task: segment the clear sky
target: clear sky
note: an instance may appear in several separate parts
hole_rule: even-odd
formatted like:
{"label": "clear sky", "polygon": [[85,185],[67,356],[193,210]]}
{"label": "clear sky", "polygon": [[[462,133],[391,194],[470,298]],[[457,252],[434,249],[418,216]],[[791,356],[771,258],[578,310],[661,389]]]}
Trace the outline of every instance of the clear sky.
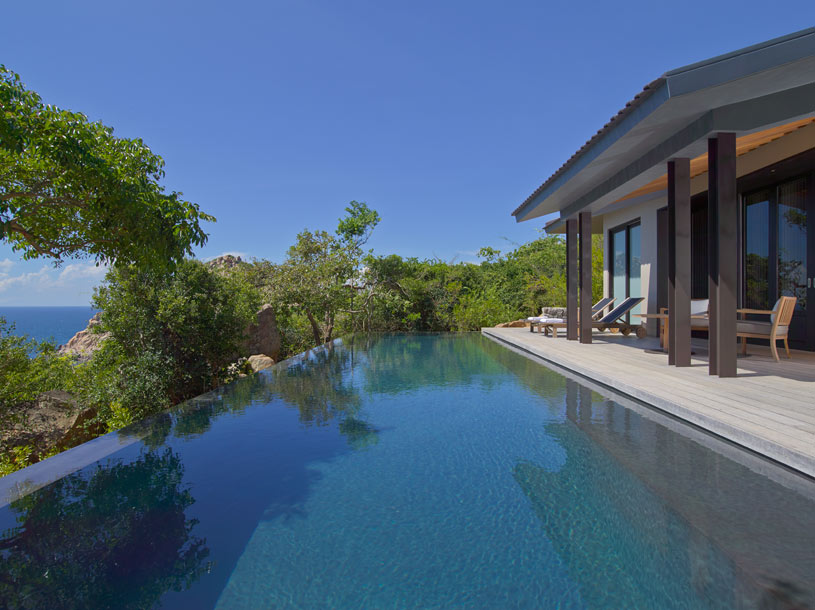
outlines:
{"label": "clear sky", "polygon": [[[704,1],[666,2],[434,1],[330,0],[151,2],[41,0],[3,4],[0,60],[49,103],[84,113],[115,128],[116,135],[141,138],[166,161],[166,188],[179,191],[219,219],[207,228],[210,242],[196,254],[203,259],[229,252],[279,261],[302,228],[333,230],[349,200],[365,201],[383,217],[370,243],[377,253],[471,261],[482,245],[505,250],[536,237],[541,220],[517,224],[509,213],[646,84],[670,69],[815,25],[815,2]],[[88,261],[71,262],[56,270],[44,263],[23,262],[5,246],[0,244],[0,305],[85,305],[104,272]]]}

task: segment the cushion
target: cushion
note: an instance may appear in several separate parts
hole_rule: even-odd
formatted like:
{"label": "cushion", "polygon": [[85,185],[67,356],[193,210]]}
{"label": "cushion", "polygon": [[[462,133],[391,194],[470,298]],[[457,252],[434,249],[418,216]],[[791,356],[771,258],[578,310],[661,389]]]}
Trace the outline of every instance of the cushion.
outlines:
{"label": "cushion", "polygon": [[709,299],[695,299],[691,300],[690,307],[691,315],[698,315],[707,314],[709,309]]}
{"label": "cushion", "polygon": [[[781,303],[781,299],[779,298],[776,302],[774,306],[772,308],[773,311],[778,311],[779,308]],[[776,314],[774,313],[770,315],[770,323],[775,322]]]}
{"label": "cushion", "polygon": [[[740,321],[737,321],[737,333],[758,334],[769,336],[772,328],[772,323],[763,321],[744,320]],[[777,329],[777,335],[782,336],[786,335],[788,331],[788,326],[779,325]]]}
{"label": "cushion", "polygon": [[560,324],[565,323],[565,320],[561,318],[549,318],[544,321],[544,323]]}

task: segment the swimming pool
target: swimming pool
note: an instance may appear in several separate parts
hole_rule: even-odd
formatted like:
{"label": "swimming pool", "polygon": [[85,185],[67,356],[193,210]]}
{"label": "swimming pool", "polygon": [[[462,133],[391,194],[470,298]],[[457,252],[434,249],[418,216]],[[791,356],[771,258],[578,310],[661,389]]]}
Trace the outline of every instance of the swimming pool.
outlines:
{"label": "swimming pool", "polygon": [[[658,608],[809,607],[815,585],[815,483],[655,412],[533,362],[476,334],[450,335],[359,336],[307,354],[215,391],[161,416],[0,480],[0,500],[16,484],[18,496],[0,509],[0,607],[231,608],[509,608]],[[71,468],[83,468],[36,489],[59,466]],[[108,454],[89,458],[94,447]]]}

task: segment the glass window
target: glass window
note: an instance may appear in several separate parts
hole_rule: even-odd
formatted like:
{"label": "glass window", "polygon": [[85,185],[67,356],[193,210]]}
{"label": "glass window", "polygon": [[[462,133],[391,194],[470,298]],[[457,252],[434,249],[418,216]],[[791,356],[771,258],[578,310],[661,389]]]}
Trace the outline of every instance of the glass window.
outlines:
{"label": "glass window", "polygon": [[626,238],[626,230],[624,228],[612,233],[612,296],[615,297],[615,305],[619,305],[627,295],[626,276],[627,257]]}
{"label": "glass window", "polygon": [[800,178],[778,186],[778,296],[797,296],[796,309],[806,310],[807,292],[807,225],[806,202],[806,178]]}
{"label": "glass window", "polygon": [[745,273],[745,307],[755,309],[767,309],[771,306],[769,290],[769,226],[770,190],[764,190],[745,196],[745,232],[744,243],[745,255],[744,259]]}
{"label": "glass window", "polygon": [[[615,306],[620,305],[626,297],[631,296],[637,297],[642,296],[641,279],[641,228],[638,222],[611,232],[611,259],[610,268],[612,277],[611,294],[615,299]],[[640,303],[631,313],[641,313],[641,307]],[[630,314],[626,319],[630,321]]]}
{"label": "glass window", "polygon": [[[628,295],[634,297],[639,297],[643,296],[641,282],[641,226],[638,224],[629,227],[629,288]],[[636,314],[641,313],[642,302],[632,310],[632,314]]]}

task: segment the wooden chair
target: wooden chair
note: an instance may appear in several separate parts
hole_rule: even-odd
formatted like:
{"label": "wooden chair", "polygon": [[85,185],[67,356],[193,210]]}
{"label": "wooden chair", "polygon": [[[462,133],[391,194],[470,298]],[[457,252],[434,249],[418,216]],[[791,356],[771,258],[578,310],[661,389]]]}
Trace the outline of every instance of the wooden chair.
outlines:
{"label": "wooden chair", "polygon": [[775,360],[779,363],[776,341],[783,340],[787,357],[791,358],[788,342],[788,333],[797,301],[797,297],[783,296],[777,300],[773,310],[737,309],[739,315],[751,314],[770,315],[770,322],[739,319],[737,323],[737,337],[741,338],[742,354],[747,355],[747,338],[769,339],[771,352]]}

